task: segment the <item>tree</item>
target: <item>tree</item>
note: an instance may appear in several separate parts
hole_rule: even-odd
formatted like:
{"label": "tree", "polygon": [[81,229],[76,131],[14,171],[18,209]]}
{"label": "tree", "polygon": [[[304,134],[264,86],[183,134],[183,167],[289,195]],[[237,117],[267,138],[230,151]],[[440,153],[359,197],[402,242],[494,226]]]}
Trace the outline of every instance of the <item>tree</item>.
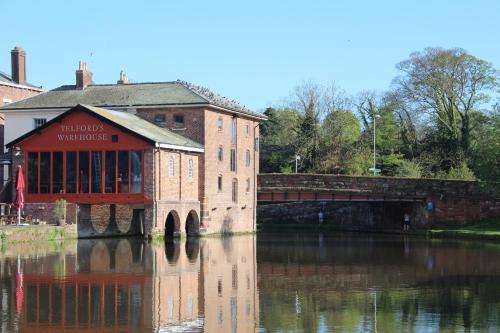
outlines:
{"label": "tree", "polygon": [[319,120],[321,111],[320,106],[321,105],[320,101],[322,94],[321,87],[313,83],[305,83],[297,87],[296,87],[290,103],[293,108],[300,111],[303,116],[299,134],[297,152],[301,157],[301,169],[304,171],[312,171],[317,167],[319,159],[320,149],[319,145],[320,141],[320,131]]}
{"label": "tree", "polygon": [[346,161],[352,156],[352,150],[359,139],[361,134],[361,127],[359,121],[351,111],[337,110],[328,114],[323,121],[321,129],[321,144],[320,144],[322,155],[319,172],[332,173],[345,173],[344,168]]}
{"label": "tree", "polygon": [[396,68],[403,73],[394,80],[398,92],[405,102],[423,117],[427,117],[436,123],[442,141],[450,150],[449,154],[454,154],[460,151],[465,155],[469,154],[471,146],[471,113],[479,108],[490,99],[488,93],[498,87],[497,78],[499,73],[490,63],[472,56],[462,49],[427,48],[422,52],[411,53],[410,58],[398,64]]}
{"label": "tree", "polygon": [[485,180],[499,182],[500,180],[500,111],[497,105],[490,116],[485,117],[485,120],[478,129],[476,137],[477,139],[473,155],[472,165],[476,174],[481,180]]}
{"label": "tree", "polygon": [[298,144],[298,139],[302,122],[302,115],[296,110],[288,108],[267,108],[264,113],[269,119],[262,124],[261,133],[262,137],[261,144],[261,164],[260,168],[262,172],[283,172],[291,170],[294,162],[294,157]]}
{"label": "tree", "polygon": [[[393,176],[397,168],[402,163],[403,155],[399,151],[401,144],[399,136],[398,122],[396,120],[393,104],[387,102],[372,92],[363,92],[357,96],[356,104],[356,108],[364,127],[362,138],[366,147],[370,146],[373,147],[374,119],[375,119],[376,140],[377,166],[381,168],[383,175]],[[373,161],[372,163],[370,167],[373,167]]]}

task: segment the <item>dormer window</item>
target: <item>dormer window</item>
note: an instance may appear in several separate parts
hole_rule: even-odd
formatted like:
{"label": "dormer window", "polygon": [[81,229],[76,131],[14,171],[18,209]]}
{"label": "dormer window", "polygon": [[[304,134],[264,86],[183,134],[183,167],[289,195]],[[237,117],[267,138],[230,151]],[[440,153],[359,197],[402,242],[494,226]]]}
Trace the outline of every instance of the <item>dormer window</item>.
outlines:
{"label": "dormer window", "polygon": [[180,128],[184,128],[185,125],[184,120],[184,115],[175,115],[174,118],[174,123],[175,127]]}
{"label": "dormer window", "polygon": [[166,126],[166,119],[165,114],[155,114],[154,119],[154,123],[159,126],[163,127]]}

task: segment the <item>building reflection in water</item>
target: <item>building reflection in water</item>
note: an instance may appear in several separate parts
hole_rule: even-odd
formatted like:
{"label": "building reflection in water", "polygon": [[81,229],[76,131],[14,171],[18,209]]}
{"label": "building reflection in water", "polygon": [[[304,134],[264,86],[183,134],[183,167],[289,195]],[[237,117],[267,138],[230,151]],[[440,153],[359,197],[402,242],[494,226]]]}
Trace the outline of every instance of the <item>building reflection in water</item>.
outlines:
{"label": "building reflection in water", "polygon": [[51,254],[24,256],[8,255],[0,260],[0,332],[78,331],[120,332],[135,331],[244,332],[254,332],[258,318],[257,305],[255,236],[237,238],[172,240],[164,243],[152,244],[136,239],[79,240],[72,248]]}

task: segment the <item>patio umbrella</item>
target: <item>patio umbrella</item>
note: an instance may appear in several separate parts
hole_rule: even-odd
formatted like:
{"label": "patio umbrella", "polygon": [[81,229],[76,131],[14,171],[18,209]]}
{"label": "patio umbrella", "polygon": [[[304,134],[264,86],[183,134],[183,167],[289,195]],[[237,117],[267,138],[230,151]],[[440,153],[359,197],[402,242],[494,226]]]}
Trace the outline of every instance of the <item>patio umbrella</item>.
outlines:
{"label": "patio umbrella", "polygon": [[24,204],[24,198],[23,193],[25,185],[22,169],[21,165],[18,166],[17,176],[16,187],[17,193],[16,197],[15,204],[18,208],[18,225],[20,224],[21,216],[21,209],[23,208]]}

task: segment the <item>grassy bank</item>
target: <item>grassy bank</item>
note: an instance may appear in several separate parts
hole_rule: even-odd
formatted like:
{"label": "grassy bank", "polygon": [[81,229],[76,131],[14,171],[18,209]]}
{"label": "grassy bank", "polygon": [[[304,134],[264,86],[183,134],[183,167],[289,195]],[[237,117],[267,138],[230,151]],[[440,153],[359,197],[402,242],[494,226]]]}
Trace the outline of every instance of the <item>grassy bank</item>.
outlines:
{"label": "grassy bank", "polygon": [[4,226],[0,227],[0,241],[2,244],[9,243],[21,243],[26,242],[49,241],[73,239],[77,239],[77,229],[76,225],[53,226],[54,225],[35,225],[33,226]]}
{"label": "grassy bank", "polygon": [[431,237],[461,238],[479,239],[492,240],[500,241],[500,219],[492,219],[490,220],[485,220],[480,222],[467,224],[457,227],[449,227],[435,228],[428,231],[428,235]]}

